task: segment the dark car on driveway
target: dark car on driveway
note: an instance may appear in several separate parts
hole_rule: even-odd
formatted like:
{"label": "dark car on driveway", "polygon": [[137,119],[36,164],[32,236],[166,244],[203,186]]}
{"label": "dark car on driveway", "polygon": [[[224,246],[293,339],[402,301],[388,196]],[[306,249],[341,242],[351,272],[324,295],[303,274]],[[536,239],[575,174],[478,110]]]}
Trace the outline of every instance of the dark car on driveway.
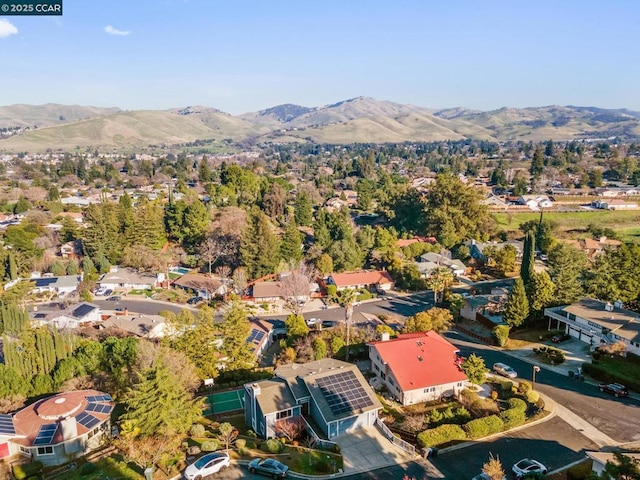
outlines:
{"label": "dark car on driveway", "polygon": [[629,394],[628,390],[626,386],[618,383],[611,383],[607,384],[600,384],[598,389],[602,392],[608,393],[615,396],[615,397],[619,397],[628,396]]}
{"label": "dark car on driveway", "polygon": [[275,479],[280,478],[286,478],[289,467],[285,465],[277,460],[270,458],[262,458],[260,459],[255,459],[250,462],[248,466],[250,473],[258,473],[263,475],[270,476]]}
{"label": "dark car on driveway", "polygon": [[559,335],[554,335],[551,339],[552,342],[557,343],[561,343],[567,341],[571,339],[571,336],[568,334],[557,334]]}
{"label": "dark car on driveway", "polygon": [[118,302],[121,300],[121,297],[117,295],[115,295],[106,299],[107,301]]}

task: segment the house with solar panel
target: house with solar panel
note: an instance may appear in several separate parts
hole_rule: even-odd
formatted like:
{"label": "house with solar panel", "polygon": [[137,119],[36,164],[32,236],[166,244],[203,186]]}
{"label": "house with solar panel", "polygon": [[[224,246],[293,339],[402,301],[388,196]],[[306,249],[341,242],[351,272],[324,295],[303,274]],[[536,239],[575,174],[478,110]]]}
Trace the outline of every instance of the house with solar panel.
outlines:
{"label": "house with solar panel", "polygon": [[77,328],[84,324],[96,323],[101,320],[100,316],[101,310],[99,306],[88,302],[81,302],[64,309],[54,308],[48,308],[40,306],[35,307],[30,313],[30,317],[33,325],[38,326],[50,325],[60,329],[65,328]]}
{"label": "house with solar panel", "polygon": [[402,334],[391,340],[388,334],[383,334],[381,341],[372,342],[368,344],[372,370],[380,382],[403,405],[409,405],[436,400],[446,396],[456,396],[467,386],[468,380],[461,367],[462,358],[460,357],[458,348],[434,331],[416,333]]}
{"label": "house with solar panel", "polygon": [[28,280],[35,283],[33,290],[34,293],[52,293],[62,297],[76,290],[82,280],[82,275],[65,275],[67,276],[49,277],[33,277]]}
{"label": "house with solar panel", "polygon": [[250,319],[251,331],[246,343],[251,343],[251,349],[259,359],[273,343],[275,337],[273,324],[263,320],[255,318]]}
{"label": "house with solar panel", "polygon": [[45,465],[59,465],[81,456],[100,446],[104,435],[110,435],[110,415],[114,405],[110,395],[94,390],[83,390],[57,394],[38,401],[12,414],[0,416],[0,459],[19,454],[41,462]]}
{"label": "house with solar panel", "polygon": [[[245,384],[245,420],[252,430],[264,438],[278,438],[278,423],[290,421],[295,418],[312,419],[327,439],[365,427],[373,426],[382,406],[364,377],[355,365],[329,358],[302,364],[295,363],[276,367],[274,379]],[[306,428],[312,428],[308,422]]]}

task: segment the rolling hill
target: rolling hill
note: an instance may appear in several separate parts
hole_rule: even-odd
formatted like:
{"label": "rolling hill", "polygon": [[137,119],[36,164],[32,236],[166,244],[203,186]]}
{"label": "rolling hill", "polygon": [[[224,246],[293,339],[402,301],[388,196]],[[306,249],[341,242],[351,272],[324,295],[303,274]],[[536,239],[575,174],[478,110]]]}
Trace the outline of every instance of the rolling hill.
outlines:
{"label": "rolling hill", "polygon": [[594,107],[552,106],[525,108],[505,108],[484,112],[459,107],[437,110],[362,97],[358,97],[322,107],[307,107],[290,104],[279,105],[265,110],[234,116],[211,107],[195,106],[165,110],[124,111],[94,107],[68,106],[51,104],[39,106],[15,105],[0,108],[0,125],[37,125],[41,127],[0,140],[0,152],[36,151],[93,147],[122,149],[141,148],[151,145],[173,146],[199,140],[212,142],[225,140],[261,142],[380,143],[389,142],[458,140],[468,138],[498,141],[563,140],[616,137],[626,140],[640,138],[640,113],[623,109],[603,109]]}

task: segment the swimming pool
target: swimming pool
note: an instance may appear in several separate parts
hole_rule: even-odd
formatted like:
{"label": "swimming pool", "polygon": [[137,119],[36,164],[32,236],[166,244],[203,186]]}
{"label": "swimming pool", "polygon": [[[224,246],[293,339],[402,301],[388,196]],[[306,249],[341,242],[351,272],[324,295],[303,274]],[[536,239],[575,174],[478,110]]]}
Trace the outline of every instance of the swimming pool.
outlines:
{"label": "swimming pool", "polygon": [[184,275],[190,272],[190,269],[182,267],[178,267],[171,269],[172,274],[173,273],[176,273],[182,275]]}

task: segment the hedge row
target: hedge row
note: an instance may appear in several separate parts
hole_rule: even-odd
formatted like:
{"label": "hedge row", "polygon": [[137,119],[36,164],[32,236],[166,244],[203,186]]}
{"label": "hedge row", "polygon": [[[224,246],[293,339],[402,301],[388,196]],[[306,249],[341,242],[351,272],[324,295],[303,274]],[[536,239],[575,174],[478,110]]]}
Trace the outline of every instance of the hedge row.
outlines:
{"label": "hedge row", "polygon": [[446,444],[455,441],[460,441],[470,439],[477,439],[489,436],[522,425],[526,421],[525,411],[527,407],[526,403],[519,399],[511,399],[519,402],[509,402],[512,408],[504,411],[497,415],[492,415],[472,420],[462,426],[451,424],[442,425],[438,427],[425,430],[417,435],[418,444],[422,447],[434,447]]}
{"label": "hedge row", "polygon": [[612,373],[603,368],[601,365],[597,364],[584,363],[582,367],[584,373],[602,382],[609,383],[622,383],[632,390],[636,391],[640,391],[640,382],[635,381],[627,376],[619,376]]}

